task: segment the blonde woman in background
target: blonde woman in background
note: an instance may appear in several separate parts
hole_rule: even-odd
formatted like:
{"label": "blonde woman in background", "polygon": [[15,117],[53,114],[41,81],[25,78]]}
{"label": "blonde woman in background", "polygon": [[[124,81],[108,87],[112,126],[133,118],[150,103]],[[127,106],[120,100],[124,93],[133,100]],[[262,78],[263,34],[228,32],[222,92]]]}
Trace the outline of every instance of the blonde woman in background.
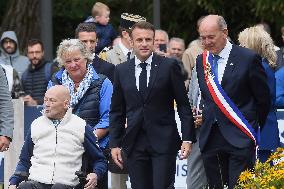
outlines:
{"label": "blonde woman in background", "polygon": [[250,27],[245,29],[240,33],[238,38],[240,45],[244,47],[249,48],[257,52],[262,58],[262,64],[264,68],[267,78],[268,85],[270,89],[271,104],[269,113],[266,120],[265,124],[261,131],[261,134],[259,148],[259,158],[262,163],[267,160],[273,150],[274,150],[278,147],[280,142],[278,126],[276,114],[276,108],[275,104],[276,96],[276,83],[275,78],[276,58],[276,54],[274,48],[274,44],[272,39],[270,35],[262,28],[258,26],[253,26],[255,27]]}

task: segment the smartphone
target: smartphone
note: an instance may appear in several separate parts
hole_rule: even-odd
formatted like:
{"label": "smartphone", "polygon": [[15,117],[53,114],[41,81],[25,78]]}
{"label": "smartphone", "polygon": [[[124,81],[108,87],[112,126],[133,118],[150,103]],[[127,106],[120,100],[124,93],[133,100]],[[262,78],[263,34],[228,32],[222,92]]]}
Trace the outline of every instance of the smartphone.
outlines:
{"label": "smartphone", "polygon": [[159,50],[166,53],[167,52],[167,48],[166,44],[159,44]]}

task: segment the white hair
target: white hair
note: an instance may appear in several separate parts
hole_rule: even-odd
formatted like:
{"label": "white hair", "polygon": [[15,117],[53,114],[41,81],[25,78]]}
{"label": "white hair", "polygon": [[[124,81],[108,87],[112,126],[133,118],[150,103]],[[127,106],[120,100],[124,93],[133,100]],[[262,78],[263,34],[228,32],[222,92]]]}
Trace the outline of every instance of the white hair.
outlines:
{"label": "white hair", "polygon": [[82,56],[88,60],[88,62],[91,62],[92,60],[92,54],[83,42],[82,42],[78,39],[64,39],[60,44],[58,47],[57,52],[57,60],[59,64],[60,67],[64,66],[63,57],[63,56],[72,52],[77,51],[79,50]]}

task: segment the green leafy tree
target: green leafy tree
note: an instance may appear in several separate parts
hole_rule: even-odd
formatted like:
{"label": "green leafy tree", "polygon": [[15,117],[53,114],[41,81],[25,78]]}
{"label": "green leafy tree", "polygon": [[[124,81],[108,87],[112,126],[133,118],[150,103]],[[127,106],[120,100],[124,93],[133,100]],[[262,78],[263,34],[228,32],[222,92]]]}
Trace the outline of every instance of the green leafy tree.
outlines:
{"label": "green leafy tree", "polygon": [[[161,29],[168,31],[170,37],[174,36],[184,38],[187,44],[192,40],[198,37],[196,26],[196,22],[199,17],[209,14],[218,14],[223,15],[227,22],[229,30],[229,34],[232,39],[236,41],[238,33],[245,28],[264,21],[271,25],[272,36],[279,46],[281,42],[280,29],[284,23],[284,0],[240,0],[236,1],[226,0],[161,0]],[[8,30],[15,30],[19,37],[22,50],[26,39],[32,36],[38,37],[40,33],[38,11],[39,0],[11,0],[9,1],[0,1],[0,12],[5,17],[0,18],[1,26],[1,31]],[[77,25],[91,15],[91,10],[96,0],[53,0],[53,23],[54,51],[62,39],[74,37],[74,31]],[[110,23],[118,29],[121,13],[126,12],[137,14],[146,17],[148,21],[152,22],[153,18],[153,0],[100,0],[111,8],[111,16]]]}
{"label": "green leafy tree", "polygon": [[31,38],[32,37],[37,37],[37,39],[40,35],[39,18],[39,0],[26,0],[28,1],[20,0],[11,0],[5,3],[3,2],[5,1],[1,1],[4,8],[0,12],[5,12],[1,25],[1,32],[11,30],[16,32],[18,40],[20,50],[23,51],[27,42],[27,40]]}

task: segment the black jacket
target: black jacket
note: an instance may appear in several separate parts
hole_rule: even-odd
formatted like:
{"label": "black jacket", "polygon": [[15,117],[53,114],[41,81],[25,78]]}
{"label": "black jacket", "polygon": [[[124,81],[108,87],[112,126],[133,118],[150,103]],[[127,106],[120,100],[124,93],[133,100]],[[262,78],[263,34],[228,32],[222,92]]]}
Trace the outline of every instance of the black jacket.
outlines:
{"label": "black jacket", "polygon": [[[182,140],[196,142],[192,114],[189,102],[187,96],[183,80],[177,60],[162,57],[154,54],[151,66],[150,80],[144,97],[137,89],[135,79],[135,62],[134,58],[126,62],[116,66],[114,80],[114,89],[112,97],[110,116],[110,147],[122,147],[128,156],[135,145],[139,131],[142,129],[146,130],[147,136],[151,145],[156,152],[161,153],[176,153],[181,145],[181,141],[175,120],[174,99],[176,102],[181,122]],[[127,126],[125,131],[125,120],[127,120]]]}
{"label": "black jacket", "polygon": [[113,84],[113,77],[114,73],[115,65],[112,64],[107,62],[100,58],[96,55],[95,54],[95,58],[93,60],[92,64],[95,70],[98,74],[102,74],[108,77],[108,78]]}
{"label": "black jacket", "polygon": [[[22,78],[22,86],[25,93],[25,95],[30,95],[33,99],[37,101],[38,104],[43,104],[43,101],[44,95],[47,89],[47,86],[52,74],[56,71],[56,65],[50,62],[45,61],[41,61],[36,67],[32,67],[32,64],[30,64],[25,72],[23,73]],[[47,71],[46,69],[51,69]]]}

